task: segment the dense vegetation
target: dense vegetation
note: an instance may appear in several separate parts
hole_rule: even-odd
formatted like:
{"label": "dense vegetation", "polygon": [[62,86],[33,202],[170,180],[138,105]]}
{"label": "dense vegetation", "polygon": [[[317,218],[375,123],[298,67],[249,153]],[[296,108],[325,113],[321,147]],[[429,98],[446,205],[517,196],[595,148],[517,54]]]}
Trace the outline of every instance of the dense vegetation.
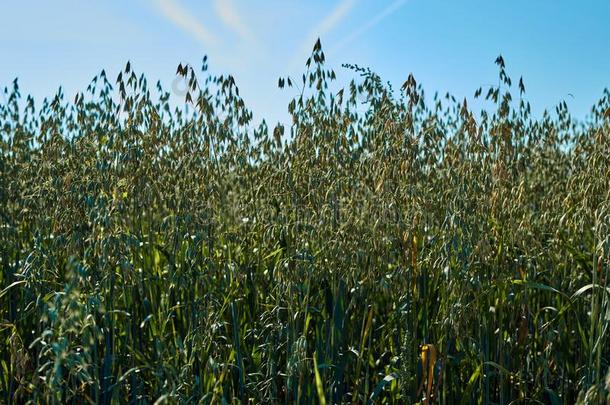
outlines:
{"label": "dense vegetation", "polygon": [[136,75],[129,64],[112,84],[102,71],[84,93],[69,101],[60,93],[37,109],[31,97],[22,98],[16,81],[5,93],[0,112],[0,402],[53,402],[352,403],[564,403],[605,401],[608,389],[610,302],[610,94],[607,90],[584,123],[571,119],[564,102],[552,113],[532,117],[522,81],[513,86],[499,57],[499,85],[476,91],[486,110],[476,114],[450,96],[427,99],[411,75],[398,91],[368,70],[346,65],[358,77],[343,90],[331,91],[335,73],[327,68],[318,42],[301,79],[280,78],[279,85],[297,94],[290,104],[291,124],[255,126],[232,77],[208,75],[205,60],[198,74],[190,65],[177,68],[188,84],[187,107],[171,108],[168,93],[159,85],[154,99],[144,77]]}

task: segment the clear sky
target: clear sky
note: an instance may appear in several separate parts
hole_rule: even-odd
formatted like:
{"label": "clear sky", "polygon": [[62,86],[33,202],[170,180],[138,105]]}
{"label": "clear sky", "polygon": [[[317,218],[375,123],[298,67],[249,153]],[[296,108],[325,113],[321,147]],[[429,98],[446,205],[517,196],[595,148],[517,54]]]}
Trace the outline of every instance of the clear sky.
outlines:
{"label": "clear sky", "polygon": [[152,86],[159,78],[169,90],[178,62],[189,62],[198,67],[203,56],[208,54],[210,71],[234,74],[242,96],[258,118],[265,116],[271,121],[287,119],[286,107],[294,89],[277,89],[277,78],[288,74],[300,76],[304,69],[304,63],[317,37],[321,37],[328,62],[335,69],[340,80],[353,77],[339,65],[346,62],[368,67],[399,87],[411,71],[428,93],[449,91],[458,98],[471,97],[479,86],[497,83],[496,56],[503,55],[514,83],[522,75],[535,113],[565,100],[576,117],[584,118],[605,87],[610,87],[610,0],[560,0],[351,0],[114,0],[100,1],[78,0],[9,0],[0,2],[0,85],[6,86],[17,76],[23,92],[34,95],[37,101],[54,94],[60,84],[69,98],[85,88],[92,78],[104,67],[113,79],[129,59],[137,72],[144,72]]}

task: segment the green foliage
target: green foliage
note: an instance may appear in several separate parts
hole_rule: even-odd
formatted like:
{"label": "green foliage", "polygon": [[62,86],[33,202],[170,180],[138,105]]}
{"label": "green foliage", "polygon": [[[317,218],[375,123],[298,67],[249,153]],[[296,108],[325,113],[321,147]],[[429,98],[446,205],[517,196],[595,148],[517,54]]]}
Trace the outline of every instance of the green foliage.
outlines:
{"label": "green foliage", "polygon": [[37,109],[32,98],[22,99],[16,81],[0,105],[0,369],[0,402],[59,403],[155,402],[160,403],[414,403],[605,402],[608,392],[610,302],[607,282],[610,263],[610,94],[607,90],[585,123],[574,122],[563,103],[538,119],[531,116],[522,79],[519,83],[519,101],[511,99],[512,84],[501,56],[498,87],[489,87],[480,115],[448,95],[428,100],[412,75],[397,93],[370,70],[345,65],[360,77],[336,93],[330,90],[335,73],[325,68],[322,47],[317,43],[301,78],[280,78],[278,85],[297,94],[288,106],[292,123],[255,126],[231,76],[214,77],[185,64],[176,71],[187,83],[186,108],[170,108],[169,95],[159,84],[155,100],[146,81],[128,65],[112,85],[103,71],[72,103],[61,92]]}

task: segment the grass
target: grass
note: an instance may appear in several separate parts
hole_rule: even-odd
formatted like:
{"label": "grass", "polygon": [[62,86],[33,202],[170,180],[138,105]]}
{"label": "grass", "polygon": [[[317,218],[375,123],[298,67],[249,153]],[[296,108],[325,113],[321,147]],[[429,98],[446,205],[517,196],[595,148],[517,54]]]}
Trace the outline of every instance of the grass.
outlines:
{"label": "grass", "polygon": [[369,70],[346,65],[359,77],[337,93],[328,89],[336,74],[324,66],[324,53],[317,43],[302,78],[282,78],[278,84],[297,95],[289,106],[292,123],[255,126],[231,76],[208,76],[204,60],[201,72],[180,64],[178,72],[189,84],[188,109],[170,107],[168,93],[158,84],[159,97],[152,99],[150,85],[128,65],[114,82],[103,71],[76,100],[66,100],[61,91],[37,109],[31,97],[22,98],[16,81],[0,106],[0,395],[1,402],[60,403],[465,403],[605,403],[608,393],[610,229],[610,93],[606,90],[586,121],[573,121],[564,102],[552,113],[532,117],[522,80],[514,87],[500,57],[498,86],[476,91],[486,109],[478,114],[450,96],[427,98],[412,76],[396,91]]}

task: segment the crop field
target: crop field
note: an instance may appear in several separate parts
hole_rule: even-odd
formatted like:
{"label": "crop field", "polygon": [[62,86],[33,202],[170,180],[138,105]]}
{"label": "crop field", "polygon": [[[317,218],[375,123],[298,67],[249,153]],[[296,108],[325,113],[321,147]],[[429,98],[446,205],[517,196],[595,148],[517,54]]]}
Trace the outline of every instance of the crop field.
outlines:
{"label": "crop field", "polygon": [[394,88],[368,69],[346,64],[345,69],[356,78],[341,90],[318,42],[300,77],[280,78],[278,85],[295,96],[288,106],[292,121],[276,125],[255,123],[231,76],[212,76],[205,66],[177,66],[189,89],[183,104],[175,107],[161,84],[152,85],[128,63],[116,79],[101,72],[84,92],[69,100],[60,92],[41,103],[21,94],[17,81],[0,98],[0,403],[42,403],[365,404],[438,404],[605,403],[610,400],[610,338],[610,92],[606,89],[586,120],[572,120],[565,102],[538,116],[531,113],[523,80],[511,80],[502,57],[497,58],[498,84],[474,91],[483,112],[449,95],[428,96],[410,74],[401,88]]}

